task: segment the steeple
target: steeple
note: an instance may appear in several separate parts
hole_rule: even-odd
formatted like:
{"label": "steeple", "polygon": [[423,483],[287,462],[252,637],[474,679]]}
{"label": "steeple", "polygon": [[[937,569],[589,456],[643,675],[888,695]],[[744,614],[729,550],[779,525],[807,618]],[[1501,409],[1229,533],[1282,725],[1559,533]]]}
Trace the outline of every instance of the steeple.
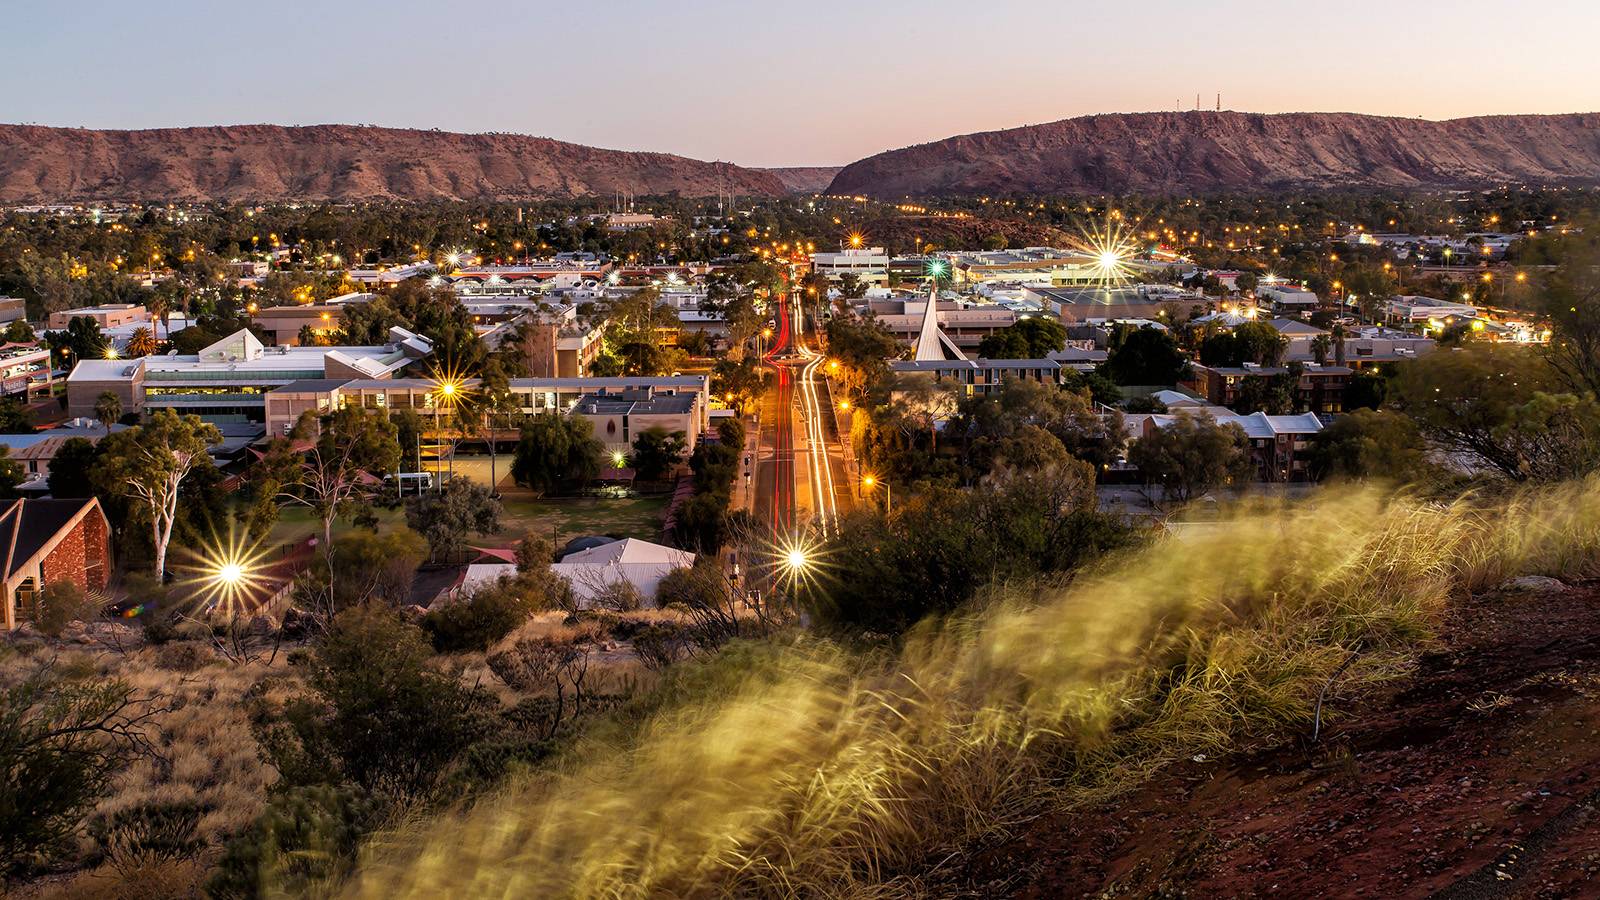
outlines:
{"label": "steeple", "polygon": [[930,288],[926,306],[918,337],[914,346],[914,361],[942,361],[964,358],[961,353],[939,327],[937,314],[938,294],[938,282],[937,277],[930,279]]}

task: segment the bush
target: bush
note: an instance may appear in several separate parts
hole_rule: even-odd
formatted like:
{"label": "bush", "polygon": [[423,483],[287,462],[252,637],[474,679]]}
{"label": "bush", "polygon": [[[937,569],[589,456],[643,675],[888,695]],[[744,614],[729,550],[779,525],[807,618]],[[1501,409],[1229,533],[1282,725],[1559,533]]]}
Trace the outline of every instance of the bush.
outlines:
{"label": "bush", "polygon": [[434,648],[440,652],[460,652],[486,649],[519,627],[539,605],[519,579],[504,578],[494,583],[481,586],[467,596],[429,610],[421,625],[430,635]]}
{"label": "bush", "polygon": [[58,637],[71,621],[95,619],[98,611],[96,604],[86,596],[76,584],[70,581],[58,580],[45,585],[39,599],[40,606],[36,624],[40,631]]}
{"label": "bush", "polygon": [[383,807],[363,791],[349,786],[316,785],[289,788],[271,798],[266,809],[246,831],[227,842],[223,856],[205,888],[209,897],[248,900],[264,895],[268,889],[298,896],[313,883],[338,876],[352,861],[360,841],[381,823]]}
{"label": "bush", "polygon": [[277,769],[284,784],[353,783],[371,792],[383,792],[405,800],[426,797],[440,776],[463,749],[494,729],[486,714],[494,701],[482,691],[464,689],[453,675],[437,671],[432,664],[432,651],[423,631],[384,606],[366,605],[340,613],[319,647],[305,679],[310,691],[286,702],[281,710],[257,710],[252,722],[264,755]]}
{"label": "bush", "polygon": [[17,683],[0,689],[0,882],[43,864],[70,847],[84,815],[102,799],[113,778],[141,751],[149,747],[142,727],[153,711],[126,683],[98,679],[82,684],[66,679],[50,662],[33,669]]}
{"label": "bush", "polygon": [[116,870],[125,873],[142,866],[187,859],[195,855],[205,844],[196,832],[204,809],[192,800],[165,801],[152,801],[97,816],[90,822],[89,833],[103,855]]}
{"label": "bush", "polygon": [[157,668],[185,673],[194,672],[215,660],[215,654],[209,646],[191,641],[176,642],[157,647],[154,663]]}

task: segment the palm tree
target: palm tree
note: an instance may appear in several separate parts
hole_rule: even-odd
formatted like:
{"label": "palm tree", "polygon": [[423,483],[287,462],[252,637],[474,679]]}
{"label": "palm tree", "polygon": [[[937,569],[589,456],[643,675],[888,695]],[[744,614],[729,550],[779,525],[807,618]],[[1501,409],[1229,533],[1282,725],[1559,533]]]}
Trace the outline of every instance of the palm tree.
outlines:
{"label": "palm tree", "polygon": [[122,404],[117,395],[110,391],[105,391],[98,396],[94,408],[95,415],[105,428],[108,437],[111,432],[111,426],[122,417]]}
{"label": "palm tree", "polygon": [[152,329],[146,326],[140,326],[133,331],[125,348],[128,357],[135,358],[149,356],[156,352],[157,343]]}

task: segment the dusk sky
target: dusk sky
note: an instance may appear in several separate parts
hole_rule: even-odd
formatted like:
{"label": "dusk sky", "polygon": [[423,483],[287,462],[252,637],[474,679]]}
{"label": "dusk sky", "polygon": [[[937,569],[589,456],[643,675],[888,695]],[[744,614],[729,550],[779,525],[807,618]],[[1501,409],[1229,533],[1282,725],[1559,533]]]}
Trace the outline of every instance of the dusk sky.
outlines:
{"label": "dusk sky", "polygon": [[7,36],[0,121],[109,129],[268,122],[283,124],[358,123],[464,131],[520,132],[605,147],[666,151],[751,165],[837,165],[883,150],[962,133],[1044,122],[1089,113],[1153,111],[1201,105],[1260,112],[1341,111],[1433,118],[1498,113],[1600,111],[1600,3],[1415,2],[1354,4],[1237,0],[1080,3],[1056,0],[758,3],[711,0],[671,3],[636,0],[426,3],[415,0],[251,3],[0,0]]}

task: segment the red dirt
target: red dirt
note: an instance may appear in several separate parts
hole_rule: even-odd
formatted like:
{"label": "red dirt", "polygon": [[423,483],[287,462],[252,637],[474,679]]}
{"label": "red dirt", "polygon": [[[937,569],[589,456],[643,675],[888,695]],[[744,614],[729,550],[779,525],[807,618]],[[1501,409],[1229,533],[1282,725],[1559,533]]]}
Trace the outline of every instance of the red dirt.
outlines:
{"label": "red dirt", "polygon": [[1600,895],[1600,590],[1591,585],[1557,595],[1480,598],[1456,607],[1440,638],[1410,677],[1329,726],[1316,746],[1304,738],[1276,750],[1172,767],[1134,793],[1104,807],[1039,819],[1010,841],[979,854],[951,890],[960,895],[1047,898],[1076,896],[1561,898]]}

